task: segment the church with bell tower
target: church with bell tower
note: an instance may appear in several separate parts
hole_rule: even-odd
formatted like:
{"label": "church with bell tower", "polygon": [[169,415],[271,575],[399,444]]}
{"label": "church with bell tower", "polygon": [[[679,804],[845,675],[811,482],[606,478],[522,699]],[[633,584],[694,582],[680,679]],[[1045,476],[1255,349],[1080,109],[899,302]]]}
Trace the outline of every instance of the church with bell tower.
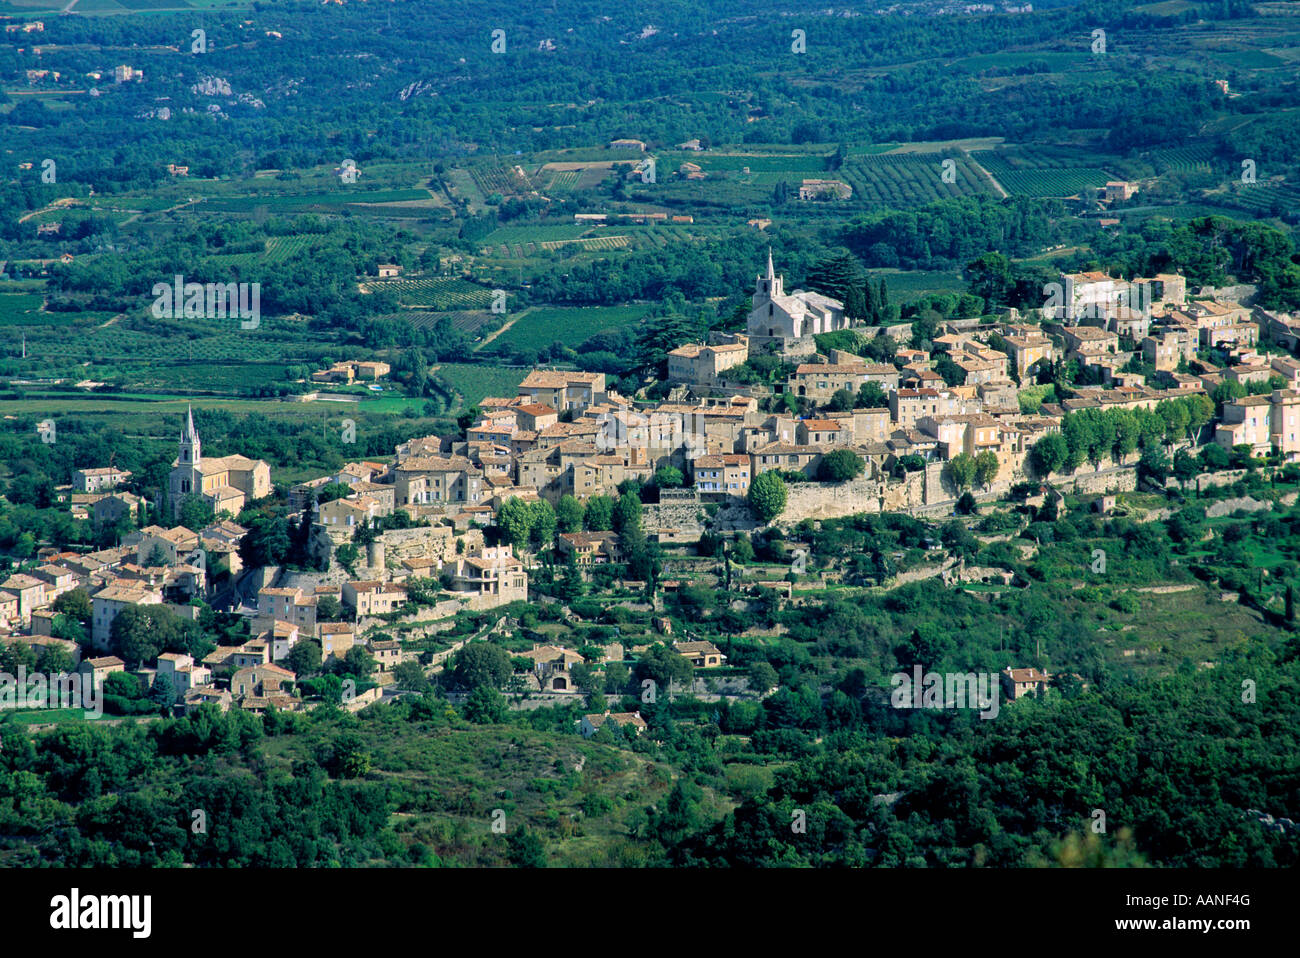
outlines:
{"label": "church with bell tower", "polygon": [[236,455],[204,460],[200,436],[195,427],[191,407],[187,413],[179,441],[178,454],[172,465],[169,480],[169,499],[173,516],[177,515],[182,502],[189,496],[195,496],[210,504],[217,515],[225,512],[233,516],[238,514],[248,502],[265,497],[272,492],[269,466],[266,462]]}
{"label": "church with bell tower", "polygon": [[790,356],[809,355],[816,351],[814,335],[850,328],[851,322],[846,318],[842,302],[816,292],[797,290],[789,294],[784,292],[784,278],[775,273],[772,254],[769,248],[766,274],[758,274],[747,326],[751,354],[772,346],[781,355]]}

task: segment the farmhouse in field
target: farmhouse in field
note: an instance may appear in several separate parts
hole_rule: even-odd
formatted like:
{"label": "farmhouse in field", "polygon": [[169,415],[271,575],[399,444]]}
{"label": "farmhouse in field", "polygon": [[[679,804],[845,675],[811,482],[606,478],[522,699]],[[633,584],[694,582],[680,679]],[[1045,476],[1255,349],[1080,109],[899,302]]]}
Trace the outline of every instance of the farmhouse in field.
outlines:
{"label": "farmhouse in field", "polygon": [[612,713],[607,710],[603,714],[599,713],[584,715],[580,721],[580,732],[584,737],[589,738],[597,732],[608,721],[619,727],[630,727],[637,736],[647,728],[647,724],[638,712],[624,713]]}
{"label": "farmhouse in field", "polygon": [[831,199],[843,201],[849,199],[852,194],[852,188],[845,182],[838,180],[816,179],[803,179],[799,191],[799,199],[805,201]]}

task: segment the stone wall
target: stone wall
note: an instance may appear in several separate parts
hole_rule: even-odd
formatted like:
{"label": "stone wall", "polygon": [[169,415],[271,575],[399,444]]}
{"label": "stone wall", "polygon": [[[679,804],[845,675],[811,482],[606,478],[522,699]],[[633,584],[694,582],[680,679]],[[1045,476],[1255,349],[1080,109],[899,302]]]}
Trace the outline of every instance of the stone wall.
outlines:
{"label": "stone wall", "polygon": [[[381,536],[385,549],[387,563],[398,564],[402,559],[426,558],[451,562],[456,556],[456,537],[453,529],[447,525],[385,531]],[[483,534],[481,529],[471,528],[462,534],[466,551],[483,545]]]}
{"label": "stone wall", "polygon": [[1073,476],[1052,480],[1055,487],[1063,492],[1078,494],[1103,494],[1111,492],[1131,492],[1137,490],[1137,472],[1135,467],[1124,467],[1095,473],[1087,473],[1083,470]]}
{"label": "stone wall", "polygon": [[[1246,474],[1246,470],[1240,469],[1211,473],[1201,474],[1195,478],[1195,486],[1198,492],[1204,491],[1205,489],[1221,487],[1233,484],[1243,478]],[[1167,487],[1178,489],[1179,485],[1176,479],[1167,480]]]}
{"label": "stone wall", "polygon": [[1272,509],[1272,501],[1262,501],[1246,496],[1247,497],[1225,499],[1215,502],[1206,509],[1206,517],[1211,518],[1218,518],[1228,516],[1239,510],[1249,512],[1266,511]]}
{"label": "stone wall", "polygon": [[[950,514],[960,496],[945,474],[945,464],[937,462],[928,465],[924,471],[909,474],[903,479],[876,480],[864,478],[836,484],[812,482],[788,484],[787,506],[779,518],[780,524],[793,524],[808,518],[837,518],[860,513],[905,512],[917,515],[938,517]],[[1137,475],[1134,466],[1109,467],[1096,471],[1086,464],[1076,474],[1050,477],[1053,486],[1066,494],[1101,494],[1109,492],[1131,492],[1137,488]],[[1024,480],[1023,475],[1010,479],[1000,480],[981,490],[971,490],[978,502],[990,502],[1006,498],[1014,482]]]}
{"label": "stone wall", "polygon": [[700,518],[706,509],[698,497],[675,492],[671,499],[654,504],[643,505],[642,516],[642,526],[648,532],[655,532],[661,530],[674,530],[691,538],[697,538],[704,528]]}

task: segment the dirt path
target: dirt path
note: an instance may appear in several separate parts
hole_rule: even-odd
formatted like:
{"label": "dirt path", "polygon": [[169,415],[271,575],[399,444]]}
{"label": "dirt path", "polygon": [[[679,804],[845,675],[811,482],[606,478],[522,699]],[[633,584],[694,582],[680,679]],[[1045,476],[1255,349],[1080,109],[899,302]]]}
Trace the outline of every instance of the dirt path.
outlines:
{"label": "dirt path", "polygon": [[499,328],[490,334],[474,349],[475,353],[481,350],[507,331],[516,323],[523,318],[531,311],[531,307],[528,307],[509,320]]}
{"label": "dirt path", "polygon": [[66,197],[56,200],[45,208],[31,212],[19,218],[18,222],[24,222],[32,218],[54,210],[67,208],[79,205],[86,205],[80,197]]}
{"label": "dirt path", "polygon": [[128,225],[146,213],[152,213],[163,214],[177,211],[188,206],[194,205],[203,201],[202,197],[193,198],[169,208],[155,211],[140,211],[122,221],[121,225]]}
{"label": "dirt path", "polygon": [[997,192],[1000,198],[1006,198],[1010,195],[992,174],[973,158],[969,152],[964,152],[964,157],[976,167],[987,179]]}

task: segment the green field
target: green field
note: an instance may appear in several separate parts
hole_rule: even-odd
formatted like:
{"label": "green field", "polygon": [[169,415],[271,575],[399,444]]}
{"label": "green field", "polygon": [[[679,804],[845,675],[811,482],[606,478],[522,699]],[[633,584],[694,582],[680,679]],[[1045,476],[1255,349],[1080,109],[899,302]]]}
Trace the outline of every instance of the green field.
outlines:
{"label": "green field", "polygon": [[401,305],[439,310],[467,310],[486,309],[491,306],[492,290],[458,278],[438,277],[420,277],[407,279],[376,281],[363,283],[363,289],[369,292],[395,292]]}
{"label": "green field", "polygon": [[967,156],[947,157],[937,154],[909,153],[868,156],[849,159],[838,172],[825,175],[846,181],[855,190],[850,202],[897,208],[910,208],[961,196],[994,193],[992,185]]}
{"label": "green field", "polygon": [[1108,181],[1116,178],[1105,170],[1094,168],[1071,168],[1069,169],[1029,170],[1014,171],[995,175],[999,183],[1011,194],[1035,197],[1068,197],[1093,189],[1103,187]]}
{"label": "green field", "polygon": [[542,349],[557,341],[574,348],[597,333],[636,325],[649,311],[649,306],[621,306],[576,308],[548,307],[529,309],[492,343],[502,343],[523,349]]}
{"label": "green field", "polygon": [[805,176],[820,177],[827,171],[827,157],[814,154],[787,154],[775,155],[725,154],[706,153],[691,155],[697,158],[691,159],[706,172],[715,171],[730,171],[739,172],[746,168],[752,173],[800,173]]}
{"label": "green field", "polygon": [[1111,156],[1070,146],[1052,147],[1012,147],[974,152],[970,157],[991,174],[1009,194],[1036,197],[1070,197],[1090,189],[1104,186],[1107,181],[1124,178],[1099,166],[1098,162],[1112,160]]}
{"label": "green field", "polygon": [[1213,199],[1231,208],[1242,210],[1255,217],[1266,217],[1270,215],[1282,215],[1300,210],[1300,190],[1294,187],[1272,184],[1258,183],[1247,185],[1236,184],[1230,193],[1216,194]]}
{"label": "green field", "polygon": [[225,254],[218,254],[208,257],[208,261],[220,267],[247,267],[260,263],[273,263],[282,262],[309,250],[314,239],[311,234],[295,236],[273,237],[268,239],[262,252],[249,252]]}
{"label": "green field", "polygon": [[44,299],[42,295],[15,293],[0,294],[0,325],[20,325],[25,326],[61,324],[60,314],[45,314],[40,312]]}
{"label": "green field", "polygon": [[579,223],[558,223],[543,225],[499,227],[480,241],[483,246],[490,247],[503,244],[512,245],[549,242],[578,239],[592,227]]}
{"label": "green field", "polygon": [[1153,150],[1144,155],[1156,168],[1158,172],[1211,172],[1211,162],[1213,158],[1213,148],[1207,144],[1176,148]]}
{"label": "green field", "polygon": [[580,177],[578,171],[554,171],[545,189],[550,194],[562,195],[573,192],[578,185]]}
{"label": "green field", "polygon": [[14,724],[19,725],[64,724],[90,721],[99,721],[113,716],[97,716],[93,714],[87,714],[86,709],[76,708],[64,708],[60,709],[45,709],[29,710],[7,713],[8,720]]}
{"label": "green field", "polygon": [[339,189],[329,192],[274,194],[251,194],[235,196],[214,196],[205,200],[204,206],[215,212],[251,212],[260,206],[271,212],[279,213],[335,210],[354,204],[372,204],[410,202],[430,199],[429,191],[421,189],[392,189],[368,191],[347,185],[340,185]]}
{"label": "green field", "polygon": [[494,366],[449,363],[438,366],[434,375],[445,385],[460,395],[464,406],[475,405],[487,396],[514,396],[517,388],[529,370],[522,368],[506,368]]}
{"label": "green field", "polygon": [[485,197],[468,171],[461,169],[448,170],[445,180],[450,194],[455,197],[464,200],[470,213],[480,213],[486,208]]}
{"label": "green field", "polygon": [[946,271],[904,271],[881,269],[868,270],[872,279],[883,279],[886,283],[889,296],[893,302],[904,301],[932,293],[962,292],[966,291],[966,285],[959,273]]}

